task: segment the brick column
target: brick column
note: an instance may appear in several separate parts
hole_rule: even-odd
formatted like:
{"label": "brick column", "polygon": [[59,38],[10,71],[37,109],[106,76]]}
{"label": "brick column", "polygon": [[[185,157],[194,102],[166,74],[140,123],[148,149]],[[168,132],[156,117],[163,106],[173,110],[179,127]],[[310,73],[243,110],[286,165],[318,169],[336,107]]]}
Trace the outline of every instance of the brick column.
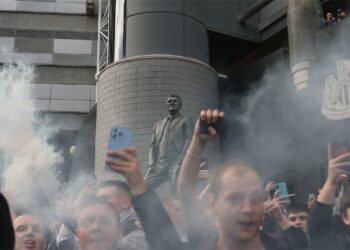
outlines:
{"label": "brick column", "polygon": [[[165,55],[147,55],[127,58],[111,65],[99,74],[98,78],[97,93],[96,149],[95,172],[99,180],[119,178],[115,175],[104,171],[104,165],[110,129],[114,125],[131,128],[133,133],[133,144],[138,150],[138,155],[143,171],[147,169],[148,151],[148,145],[150,141],[154,122],[163,118],[167,115],[166,99],[169,94],[177,94],[182,98],[183,104],[181,111],[182,115],[192,117],[195,121],[200,109],[218,107],[218,97],[217,74],[210,66],[194,59],[179,56]],[[216,164],[219,158],[217,144],[208,146],[207,155],[210,159],[210,164]]]}

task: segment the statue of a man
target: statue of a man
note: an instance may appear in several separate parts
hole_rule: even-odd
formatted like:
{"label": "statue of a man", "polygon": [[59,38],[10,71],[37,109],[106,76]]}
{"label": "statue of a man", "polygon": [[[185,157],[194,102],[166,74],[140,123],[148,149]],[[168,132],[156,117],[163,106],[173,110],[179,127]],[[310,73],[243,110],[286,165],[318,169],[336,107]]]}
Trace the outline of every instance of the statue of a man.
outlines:
{"label": "statue of a man", "polygon": [[176,190],[176,184],[177,176],[191,139],[193,132],[193,123],[191,118],[183,117],[180,113],[182,102],[181,98],[177,95],[170,95],[167,100],[167,104],[169,115],[165,118],[156,122],[153,128],[153,134],[149,148],[149,168],[145,177],[147,183],[150,188],[154,189],[164,182],[169,181],[173,194]]}

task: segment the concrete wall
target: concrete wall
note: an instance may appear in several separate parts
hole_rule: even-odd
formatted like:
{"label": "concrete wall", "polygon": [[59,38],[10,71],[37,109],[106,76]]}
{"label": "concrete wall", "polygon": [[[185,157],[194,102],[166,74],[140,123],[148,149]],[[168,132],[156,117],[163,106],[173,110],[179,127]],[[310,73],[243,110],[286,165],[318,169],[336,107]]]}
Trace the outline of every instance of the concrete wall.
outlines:
{"label": "concrete wall", "polygon": [[[87,2],[80,0],[37,1],[21,1],[9,0],[0,2],[0,64],[21,61],[35,66],[35,78],[33,82],[33,95],[38,109],[42,111],[73,113],[87,113],[95,103],[95,81],[94,77],[96,70],[97,18],[74,14],[66,15],[54,13],[44,13],[38,5],[43,6],[55,5],[65,6],[78,5]],[[10,9],[10,5],[17,6],[26,6],[33,9],[30,13],[18,12],[22,9]]]}
{"label": "concrete wall", "polygon": [[11,11],[32,12],[45,12],[53,13],[76,14],[86,14],[86,0],[1,0],[0,5],[1,10]]}
{"label": "concrete wall", "polygon": [[[100,74],[98,79],[97,96],[96,161],[96,167],[95,172],[99,180],[108,179],[117,177],[104,172],[104,164],[106,157],[106,150],[111,127],[114,125],[131,128],[133,132],[133,144],[138,148],[138,155],[144,171],[146,167],[148,156],[148,145],[150,141],[154,122],[163,118],[167,115],[166,100],[167,96],[172,93],[180,95],[183,100],[182,114],[194,118],[198,116],[200,109],[218,106],[218,98],[217,75],[215,71],[207,65],[196,60],[182,57],[166,55],[152,55],[150,56],[143,56],[126,59],[111,65]],[[211,161],[218,161],[217,153],[208,155]],[[212,145],[211,152],[217,152],[217,146]]]}
{"label": "concrete wall", "polygon": [[30,13],[19,13],[1,12],[0,8],[0,62],[10,62],[20,60],[24,62],[44,65],[48,64],[70,66],[96,66],[97,22],[97,18],[94,17],[52,14]]}

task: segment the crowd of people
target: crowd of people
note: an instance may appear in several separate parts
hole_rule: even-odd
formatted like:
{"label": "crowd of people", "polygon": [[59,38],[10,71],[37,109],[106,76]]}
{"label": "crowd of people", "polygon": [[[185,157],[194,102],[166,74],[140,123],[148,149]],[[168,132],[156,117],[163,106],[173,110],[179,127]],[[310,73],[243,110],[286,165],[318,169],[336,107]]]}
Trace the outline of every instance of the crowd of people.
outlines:
{"label": "crowd of people", "polygon": [[[177,193],[162,201],[155,192],[145,184],[140,168],[135,147],[127,147],[109,152],[105,162],[115,171],[124,176],[125,181],[111,180],[98,183],[93,181],[86,184],[74,201],[61,194],[56,199],[56,216],[49,222],[44,222],[42,216],[36,211],[27,210],[16,214],[15,208],[8,204],[4,196],[0,194],[0,249],[69,250],[137,250],[148,249],[171,250],[192,249],[196,250],[263,249],[350,249],[350,203],[347,178],[350,174],[350,152],[335,157],[332,151],[332,145],[328,145],[328,173],[325,183],[316,196],[310,196],[307,203],[289,203],[289,196],[281,196],[279,190],[274,191],[272,182],[264,184],[254,167],[240,160],[233,160],[215,168],[209,175],[209,185],[199,194],[197,188],[200,176],[202,155],[208,141],[216,140],[219,135],[213,125],[220,119],[224,118],[224,113],[217,110],[202,110],[194,128],[192,139],[185,156],[178,176]],[[209,124],[207,133],[203,134],[200,130],[200,121]],[[336,199],[337,189],[341,186],[341,194]]]}
{"label": "crowd of people", "polygon": [[327,12],[325,16],[325,19],[321,19],[323,20],[321,21],[327,25],[332,25],[340,22],[345,19],[347,15],[345,10],[341,9],[338,9],[335,15],[331,12]]}

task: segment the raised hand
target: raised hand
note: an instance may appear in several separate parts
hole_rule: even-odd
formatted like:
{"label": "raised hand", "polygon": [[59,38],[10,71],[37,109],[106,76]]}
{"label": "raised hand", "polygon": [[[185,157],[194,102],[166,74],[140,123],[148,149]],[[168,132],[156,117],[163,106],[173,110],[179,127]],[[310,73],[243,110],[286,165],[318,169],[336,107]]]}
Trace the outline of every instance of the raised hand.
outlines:
{"label": "raised hand", "polygon": [[120,160],[113,159],[109,158],[105,161],[110,165],[110,167],[114,170],[124,176],[127,182],[135,195],[141,194],[147,191],[147,187],[143,179],[142,174],[140,170],[139,163],[137,156],[136,147],[125,147],[118,150],[108,151],[108,156],[115,156],[120,158]]}
{"label": "raised hand", "polygon": [[195,127],[194,136],[201,139],[199,140],[203,143],[210,140],[215,140],[218,134],[215,128],[209,126],[208,130],[208,134],[201,134],[200,131],[200,121],[206,122],[208,124],[213,124],[217,123],[219,119],[224,117],[224,112],[214,109],[215,110],[210,109],[206,110],[202,110],[200,113],[199,119],[197,121]]}
{"label": "raised hand", "polygon": [[350,176],[350,153],[347,153],[334,158],[332,150],[332,147],[329,143],[328,148],[328,173],[327,180],[330,184],[337,185],[341,179],[345,179],[346,177]]}

